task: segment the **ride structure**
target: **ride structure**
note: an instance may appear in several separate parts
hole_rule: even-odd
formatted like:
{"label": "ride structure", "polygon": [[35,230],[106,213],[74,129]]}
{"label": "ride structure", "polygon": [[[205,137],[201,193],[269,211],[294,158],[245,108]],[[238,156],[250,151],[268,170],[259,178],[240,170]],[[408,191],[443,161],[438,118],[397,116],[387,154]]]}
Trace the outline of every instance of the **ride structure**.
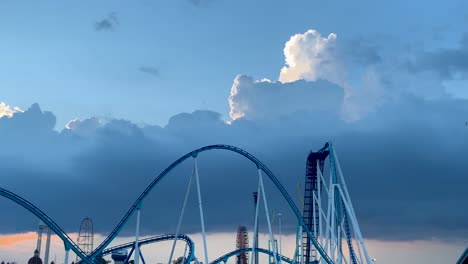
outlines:
{"label": "ride structure", "polygon": [[[83,252],[87,255],[92,252],[94,240],[93,223],[91,218],[87,217],[81,222],[79,232],[77,243],[79,247],[83,250]],[[77,255],[76,257],[76,261],[77,263],[80,259]]]}
{"label": "ride structure", "polygon": [[[5,197],[20,205],[35,215],[54,231],[64,243],[65,251],[65,257],[64,264],[68,264],[69,250],[74,251],[81,260],[79,263],[84,262],[91,264],[97,263],[104,253],[110,252],[108,248],[109,244],[116,238],[132,216],[136,213],[136,220],[135,241],[127,244],[125,248],[132,248],[129,256],[134,252],[134,263],[139,264],[140,259],[145,264],[140,248],[143,244],[139,236],[139,230],[141,212],[145,200],[154,188],[175,168],[188,159],[193,158],[193,168],[189,183],[176,234],[163,239],[173,239],[175,245],[176,241],[184,237],[179,231],[192,180],[195,179],[200,215],[201,230],[203,241],[204,263],[209,263],[208,251],[197,160],[200,153],[213,150],[224,150],[236,153],[246,158],[255,164],[257,169],[258,185],[255,207],[255,218],[253,234],[258,233],[259,206],[264,206],[270,241],[275,241],[272,230],[263,178],[265,173],[284,198],[297,219],[301,236],[300,243],[306,244],[301,248],[299,262],[297,258],[291,259],[281,255],[276,246],[272,247],[272,251],[264,249],[258,247],[258,237],[254,235],[252,248],[241,248],[222,256],[215,261],[225,262],[230,256],[234,256],[251,251],[250,264],[257,263],[258,259],[258,253],[269,255],[275,264],[282,262],[307,264],[311,263],[330,264],[335,263],[358,264],[370,262],[346,187],[342,173],[330,142],[318,152],[323,153],[328,151],[328,155],[320,154],[330,158],[331,170],[328,186],[323,175],[323,168],[320,164],[322,157],[312,156],[309,171],[313,171],[313,159],[318,164],[315,169],[316,175],[310,174],[310,185],[307,190],[307,195],[312,196],[311,200],[303,204],[313,213],[305,214],[305,209],[301,213],[289,194],[273,173],[258,159],[246,151],[236,147],[227,145],[213,145],[200,148],[186,154],[171,164],[156,177],[141,194],[114,229],[102,243],[89,253],[71,240],[68,236],[54,221],[38,208],[25,199],[7,190],[0,188],[0,195]],[[364,253],[365,258],[358,258],[352,252],[348,262],[344,255],[342,249],[341,240],[347,238],[349,249],[353,249],[352,233],[357,241],[358,254]],[[190,253],[183,256],[184,263],[198,262],[192,247],[190,247]],[[304,261],[306,253],[310,252],[307,262]],[[328,203],[324,201],[323,197],[327,197]],[[120,250],[124,248],[115,248],[112,250]],[[172,260],[172,253],[169,262]],[[324,207],[325,202],[328,207]]]}
{"label": "ride structure", "polygon": [[[305,225],[324,248],[326,253],[334,263],[344,263],[351,264],[366,263],[370,264],[371,260],[364,242],[342,172],[335,152],[331,142],[327,142],[324,147],[316,152],[310,152],[307,158],[306,163],[305,183],[303,201],[303,217]],[[302,236],[295,241],[299,241],[296,252],[301,252],[298,261],[302,264],[319,263],[323,263],[323,260],[317,252],[317,248],[310,239],[308,233],[299,227],[298,235]],[[343,247],[343,240],[346,241],[346,251]],[[326,166],[329,173],[324,173]],[[326,160],[330,161],[327,167]]]}
{"label": "ride structure", "polygon": [[[244,249],[249,247],[249,243],[248,232],[247,227],[243,226],[239,226],[237,231],[236,248],[237,250]],[[241,252],[243,253],[239,253],[236,257],[236,264],[248,264],[248,253],[246,252]]]}

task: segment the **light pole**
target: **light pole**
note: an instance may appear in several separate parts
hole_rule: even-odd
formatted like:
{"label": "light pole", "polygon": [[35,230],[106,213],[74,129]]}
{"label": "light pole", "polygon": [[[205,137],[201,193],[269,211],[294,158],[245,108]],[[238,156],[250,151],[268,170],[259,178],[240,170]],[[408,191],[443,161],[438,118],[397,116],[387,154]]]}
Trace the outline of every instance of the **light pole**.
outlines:
{"label": "light pole", "polygon": [[278,213],[278,217],[279,229],[279,253],[281,256],[282,252],[282,218],[281,220],[282,214],[280,213]]}

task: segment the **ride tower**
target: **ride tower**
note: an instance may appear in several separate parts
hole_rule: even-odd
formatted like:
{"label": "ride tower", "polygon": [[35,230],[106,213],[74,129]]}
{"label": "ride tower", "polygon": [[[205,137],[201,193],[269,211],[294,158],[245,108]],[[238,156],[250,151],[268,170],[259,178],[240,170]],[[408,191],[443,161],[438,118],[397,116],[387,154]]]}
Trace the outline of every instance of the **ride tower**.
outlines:
{"label": "ride tower", "polygon": [[[237,231],[236,248],[237,249],[244,249],[249,247],[249,243],[248,232],[247,227],[243,226],[239,226]],[[236,264],[248,264],[248,252],[244,252],[239,254],[236,257]]]}
{"label": "ride tower", "polygon": [[[316,152],[310,152],[307,158],[306,165],[306,170],[303,203],[303,217],[306,225],[313,233],[316,238],[319,238],[317,231],[320,227],[319,226],[320,207],[318,203],[318,199],[314,199],[317,195],[319,191],[323,186],[318,187],[319,183],[318,179],[319,173],[323,174],[325,160],[331,152],[325,147]],[[313,263],[317,261],[317,253],[315,248],[312,244],[306,232],[303,230],[302,237],[302,247],[304,263]]]}
{"label": "ride tower", "polygon": [[[94,235],[93,230],[93,223],[91,218],[87,217],[81,222],[77,243],[78,245],[83,251],[86,255],[89,255],[93,250]],[[77,263],[82,259],[79,256],[76,256],[76,261]]]}
{"label": "ride tower", "polygon": [[[357,220],[341,169],[338,160],[331,143],[327,142],[324,147],[315,152],[310,152],[306,161],[306,165],[305,182],[303,200],[303,217],[305,225],[311,232],[314,237],[334,263],[347,263],[352,264],[365,263],[370,264],[372,261],[367,251]],[[318,254],[316,246],[312,242],[306,231],[301,228],[297,235],[301,234],[300,243],[297,247],[298,251],[301,255],[298,257],[300,264],[310,264],[323,263],[323,258]]]}

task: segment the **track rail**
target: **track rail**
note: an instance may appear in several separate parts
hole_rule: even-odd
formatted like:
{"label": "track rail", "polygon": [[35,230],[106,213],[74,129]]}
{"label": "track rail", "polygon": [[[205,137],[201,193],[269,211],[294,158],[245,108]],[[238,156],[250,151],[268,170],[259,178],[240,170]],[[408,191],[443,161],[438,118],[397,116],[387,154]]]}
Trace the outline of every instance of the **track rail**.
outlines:
{"label": "track rail", "polygon": [[[226,263],[229,258],[236,255],[247,252],[253,251],[253,248],[241,248],[243,249],[239,249],[229,252],[222,256],[211,262],[209,263],[212,264],[217,264],[222,262]],[[295,263],[295,261],[294,260],[279,254],[277,254],[278,261],[279,260],[280,260],[290,264]],[[266,249],[260,248],[255,248],[255,251],[258,252],[274,257],[274,253],[271,251]]]}
{"label": "track rail", "polygon": [[35,215],[45,223],[64,243],[65,249],[70,249],[74,252],[87,263],[92,264],[93,262],[86,257],[86,255],[80,248],[60,227],[46,214],[30,202],[24,198],[12,192],[2,188],[0,188],[0,195],[15,202]]}
{"label": "track rail", "polygon": [[171,164],[153,180],[141,194],[114,229],[104,241],[90,254],[90,258],[93,259],[97,257],[110,243],[120,232],[125,225],[136,210],[137,208],[151,192],[158,183],[170,172],[188,158],[193,157],[197,157],[199,153],[216,149],[221,150],[225,150],[237,153],[245,157],[251,161],[268,176],[278,189],[286,200],[306,232],[327,264],[332,264],[333,262],[313,235],[310,230],[305,224],[301,213],[293,201],[291,197],[277,178],[263,163],[254,156],[246,151],[237,147],[226,145],[210,145],[197,149],[186,154]]}
{"label": "track rail", "polygon": [[[167,234],[165,235],[155,236],[144,239],[139,240],[138,245],[139,246],[159,242],[171,240],[175,240],[176,236],[175,234]],[[191,238],[189,236],[180,234],[177,237],[178,240],[182,240],[186,242],[189,248],[188,256],[187,259],[187,263],[190,263],[194,258],[195,245]],[[101,256],[104,256],[110,254],[114,251],[124,249],[132,248],[136,245],[134,241],[116,246],[109,248],[108,248],[102,252]]]}
{"label": "track rail", "polygon": [[140,195],[111,233],[93,252],[87,256],[84,255],[82,250],[67,236],[64,231],[44,213],[36,207],[24,199],[7,190],[1,189],[0,194],[19,204],[37,216],[47,224],[64,242],[66,249],[71,249],[86,262],[92,264],[96,258],[102,254],[102,253],[117,236],[136,210],[159,182],[170,172],[188,158],[193,157],[197,157],[199,153],[212,150],[225,150],[237,153],[247,158],[266,174],[283,196],[293,211],[302,227],[308,235],[325,262],[329,264],[334,263],[324,250],[305,223],[301,213],[289,194],[273,173],[257,158],[246,151],[237,147],[226,145],[210,145],[195,150],[188,153],[181,157],[170,165],[153,180]]}

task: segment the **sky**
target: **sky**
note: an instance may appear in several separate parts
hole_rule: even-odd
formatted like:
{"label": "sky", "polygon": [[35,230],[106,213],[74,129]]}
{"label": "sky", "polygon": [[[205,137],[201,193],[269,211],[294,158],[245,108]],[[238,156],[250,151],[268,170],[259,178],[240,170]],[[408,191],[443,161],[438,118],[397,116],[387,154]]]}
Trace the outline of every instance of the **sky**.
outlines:
{"label": "sky", "polygon": [[[107,235],[151,180],[174,160],[196,148],[212,144],[232,144],[253,154],[270,168],[294,197],[298,183],[303,181],[306,157],[309,151],[321,148],[326,141],[332,141],[339,156],[362,231],[381,263],[391,263],[392,258],[401,259],[400,263],[427,263],[454,262],[468,244],[468,213],[463,208],[466,200],[468,141],[468,3],[464,1],[298,1],[156,0],[118,1],[36,2],[0,0],[0,172],[0,186],[27,198],[53,218],[66,232],[77,232],[80,220],[87,216],[93,217],[98,235]],[[205,152],[199,160],[210,232],[220,242],[241,224],[251,225],[251,194],[256,188],[255,167],[233,153]],[[148,199],[142,226],[143,235],[152,235],[174,230],[191,167],[188,162],[179,168]],[[0,221],[0,256],[13,251],[8,247],[26,248],[31,239],[23,235],[36,230],[37,218],[5,199],[0,199],[0,211],[11,216]],[[294,233],[294,218],[272,185],[266,188],[277,211],[284,212],[285,233]],[[191,221],[184,224],[184,233],[199,233],[199,222]],[[190,217],[197,215],[197,202],[193,198],[186,214]],[[28,259],[29,251],[17,251],[18,259]],[[132,236],[133,228],[125,228],[122,239]]]}

